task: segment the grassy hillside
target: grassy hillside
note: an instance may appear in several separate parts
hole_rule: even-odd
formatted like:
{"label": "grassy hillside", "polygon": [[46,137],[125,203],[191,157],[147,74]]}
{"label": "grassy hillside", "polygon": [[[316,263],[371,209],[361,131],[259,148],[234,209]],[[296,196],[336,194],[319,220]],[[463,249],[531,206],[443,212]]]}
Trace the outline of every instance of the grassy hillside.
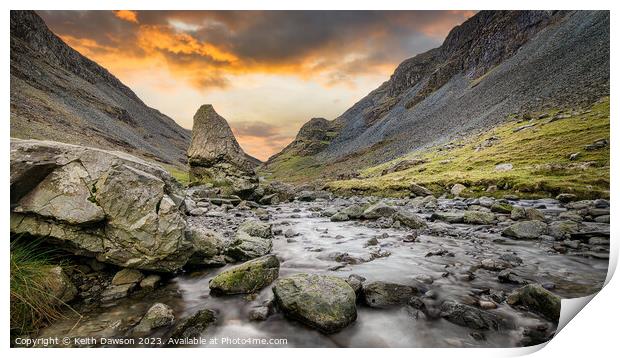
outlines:
{"label": "grassy hillside", "polygon": [[[547,197],[562,193],[573,193],[583,198],[609,197],[610,154],[608,145],[601,149],[588,150],[584,147],[602,139],[610,140],[609,98],[604,98],[588,110],[575,113],[552,111],[521,116],[483,133],[444,145],[410,153],[406,156],[390,162],[363,170],[359,179],[329,182],[327,188],[342,194],[370,194],[388,196],[404,196],[409,194],[408,188],[412,182],[422,185],[439,195],[447,191],[456,183],[464,184],[468,189],[461,195],[470,196],[515,194],[522,197]],[[415,158],[425,159],[425,163],[404,171],[381,175],[383,170],[403,160]],[[512,163],[512,170],[504,171],[496,169],[496,165]],[[580,153],[574,161],[569,159],[572,153]],[[497,186],[497,191],[487,191],[488,186]]]}

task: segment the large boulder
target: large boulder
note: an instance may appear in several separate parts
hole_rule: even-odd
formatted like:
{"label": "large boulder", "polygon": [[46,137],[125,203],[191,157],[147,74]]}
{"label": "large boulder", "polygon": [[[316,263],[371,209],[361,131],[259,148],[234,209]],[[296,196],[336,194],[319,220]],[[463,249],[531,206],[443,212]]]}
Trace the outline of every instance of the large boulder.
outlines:
{"label": "large boulder", "polygon": [[277,280],[273,290],[277,304],[287,317],[294,319],[328,334],[341,330],[357,319],[356,302],[356,294],[345,280],[331,276],[300,273],[295,275]]}
{"label": "large boulder", "polygon": [[189,225],[186,234],[188,240],[192,246],[193,253],[188,261],[188,265],[195,266],[211,266],[214,258],[221,253],[223,246],[224,239],[219,233],[201,226],[193,225]]}
{"label": "large boulder", "polygon": [[403,209],[399,209],[393,214],[393,219],[399,221],[403,225],[409,228],[414,229],[422,229],[428,227],[426,221],[419,216],[412,212]]}
{"label": "large boulder", "polygon": [[260,237],[260,238],[269,239],[273,237],[272,228],[272,224],[263,222],[256,220],[247,220],[240,225],[238,230],[246,233],[251,236]]}
{"label": "large boulder", "polygon": [[377,219],[383,217],[390,217],[396,213],[397,209],[382,202],[374,204],[365,209],[362,216],[366,219]]}
{"label": "large boulder", "polygon": [[195,114],[193,120],[192,138],[188,153],[188,160],[190,167],[190,180],[195,183],[209,183],[222,189],[225,194],[235,194],[245,197],[251,195],[258,186],[258,178],[255,173],[255,168],[260,162],[244,153],[227,122],[224,118],[217,114],[212,105],[202,105]]}
{"label": "large boulder", "polygon": [[453,324],[478,330],[498,330],[508,324],[498,317],[492,314],[470,306],[452,301],[444,301],[440,308],[440,316]]}
{"label": "large boulder", "polygon": [[175,339],[186,339],[198,337],[204,333],[208,326],[216,321],[216,314],[214,311],[205,308],[179,320],[171,332],[170,338]]}
{"label": "large boulder", "polygon": [[471,224],[488,225],[493,224],[496,220],[496,215],[492,213],[488,212],[472,210],[468,210],[463,213],[463,221],[466,223]]}
{"label": "large boulder", "polygon": [[559,320],[561,309],[561,298],[545,289],[539,284],[529,284],[516,290],[511,294],[508,297],[506,301],[510,306],[520,306],[537,313],[554,322]]}
{"label": "large boulder", "polygon": [[163,168],[127,154],[48,141],[11,139],[11,232],[39,237],[75,254],[95,257],[100,261],[124,267],[167,272],[176,271],[184,265],[191,253],[191,248],[184,236],[186,224],[184,216],[180,208],[182,202],[181,187]]}
{"label": "large boulder", "polygon": [[211,292],[218,295],[225,294],[232,294],[253,293],[272,283],[278,277],[280,264],[275,255],[268,255],[263,257],[257,258],[236,266],[221,273],[216,276],[210,281],[209,286]]}

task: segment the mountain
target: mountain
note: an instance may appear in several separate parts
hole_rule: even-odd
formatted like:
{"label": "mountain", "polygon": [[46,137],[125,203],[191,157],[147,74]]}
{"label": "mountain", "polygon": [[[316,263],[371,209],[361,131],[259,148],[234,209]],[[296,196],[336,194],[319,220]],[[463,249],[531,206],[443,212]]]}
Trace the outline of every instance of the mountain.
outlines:
{"label": "mountain", "polygon": [[[389,80],[370,93],[337,118],[321,125],[326,129],[318,151],[304,152],[307,147],[317,145],[317,141],[296,141],[268,160],[263,170],[275,178],[286,180],[289,175],[310,168],[312,173],[323,178],[326,170],[317,170],[317,165],[329,169],[333,175],[382,163],[422,148],[441,143],[465,134],[488,129],[505,121],[512,116],[537,110],[584,107],[609,94],[609,47],[610,19],[608,11],[481,11],[460,25],[452,29],[441,46],[406,60],[399,65]],[[303,127],[298,138],[311,122]]]}
{"label": "mountain", "polygon": [[187,161],[186,154],[190,141],[190,131],[181,127],[169,117],[146,105],[125,85],[104,68],[74,50],[49,30],[42,19],[33,11],[11,11],[10,16],[10,69],[11,137],[42,139],[122,151],[174,165],[179,165]]}

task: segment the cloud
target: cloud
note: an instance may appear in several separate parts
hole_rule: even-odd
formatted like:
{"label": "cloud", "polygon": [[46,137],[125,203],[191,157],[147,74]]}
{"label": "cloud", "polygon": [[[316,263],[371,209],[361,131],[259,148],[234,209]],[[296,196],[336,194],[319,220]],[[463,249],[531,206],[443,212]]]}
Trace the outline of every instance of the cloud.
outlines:
{"label": "cloud", "polygon": [[137,14],[135,11],[125,10],[116,10],[118,11],[113,11],[116,16],[120,19],[130,22],[137,23],[139,23],[137,16]]}
{"label": "cloud", "polygon": [[[353,76],[389,73],[404,59],[439,45],[449,30],[474,13],[465,11],[135,11],[124,10],[120,11],[44,11],[40,12],[51,29],[77,49],[107,67],[126,68],[121,61],[152,62],[156,58],[170,70],[191,85],[201,90],[231,86],[230,75],[258,73],[285,74],[321,82],[325,86],[354,85]],[[119,55],[116,59],[110,59],[110,52]],[[103,58],[111,62],[99,61]]]}

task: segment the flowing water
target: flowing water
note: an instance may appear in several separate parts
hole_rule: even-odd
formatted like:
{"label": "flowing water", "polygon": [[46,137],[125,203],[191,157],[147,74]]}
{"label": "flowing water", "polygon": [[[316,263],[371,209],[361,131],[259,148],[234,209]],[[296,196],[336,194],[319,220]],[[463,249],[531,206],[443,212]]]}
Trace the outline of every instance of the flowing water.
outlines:
{"label": "flowing water", "polygon": [[[579,297],[597,291],[605,280],[608,261],[572,255],[558,254],[550,251],[550,243],[543,241],[517,241],[503,238],[495,231],[480,225],[452,224],[446,227],[447,234],[422,235],[414,242],[404,242],[408,229],[372,228],[357,221],[333,222],[316,214],[317,203],[289,203],[270,208],[274,228],[291,229],[300,235],[288,239],[279,234],[273,241],[273,251],[281,262],[280,277],[302,272],[334,275],[345,278],[352,274],[362,275],[368,282],[378,280],[418,286],[434,292],[438,300],[449,299],[465,303],[477,302],[481,290],[498,290],[508,293],[519,286],[499,282],[496,272],[473,268],[484,259],[506,254],[517,255],[524,262],[512,270],[524,278],[541,283],[563,298]],[[115,305],[87,315],[80,324],[71,327],[70,321],[54,324],[46,334],[70,329],[73,335],[108,334],[118,320],[136,322],[153,302],[163,302],[173,307],[178,318],[206,307],[217,311],[217,322],[209,327],[204,337],[210,339],[208,346],[245,347],[254,345],[230,343],[233,338],[246,338],[286,339],[286,343],[272,346],[299,347],[450,347],[455,346],[508,347],[517,345],[522,335],[523,327],[539,325],[541,318],[532,313],[512,308],[504,302],[491,312],[511,319],[516,329],[485,332],[486,340],[477,340],[470,336],[471,329],[453,324],[443,319],[427,320],[418,316],[413,308],[406,306],[389,309],[373,309],[358,303],[358,316],[355,322],[337,334],[325,335],[285,318],[282,313],[277,312],[260,322],[248,320],[249,310],[272,297],[271,285],[253,296],[216,297],[209,294],[208,281],[228,266],[177,276],[155,294],[121,300]],[[356,264],[342,265],[333,259],[339,254],[346,253],[351,257],[371,260],[370,254],[378,250],[391,255]],[[455,256],[426,256],[439,248],[445,249]],[[547,203],[546,214],[562,209]],[[378,245],[366,246],[367,240],[378,237]],[[418,280],[421,275],[433,278],[422,283]],[[526,207],[537,202],[522,202]],[[470,272],[476,277],[471,279]]]}

